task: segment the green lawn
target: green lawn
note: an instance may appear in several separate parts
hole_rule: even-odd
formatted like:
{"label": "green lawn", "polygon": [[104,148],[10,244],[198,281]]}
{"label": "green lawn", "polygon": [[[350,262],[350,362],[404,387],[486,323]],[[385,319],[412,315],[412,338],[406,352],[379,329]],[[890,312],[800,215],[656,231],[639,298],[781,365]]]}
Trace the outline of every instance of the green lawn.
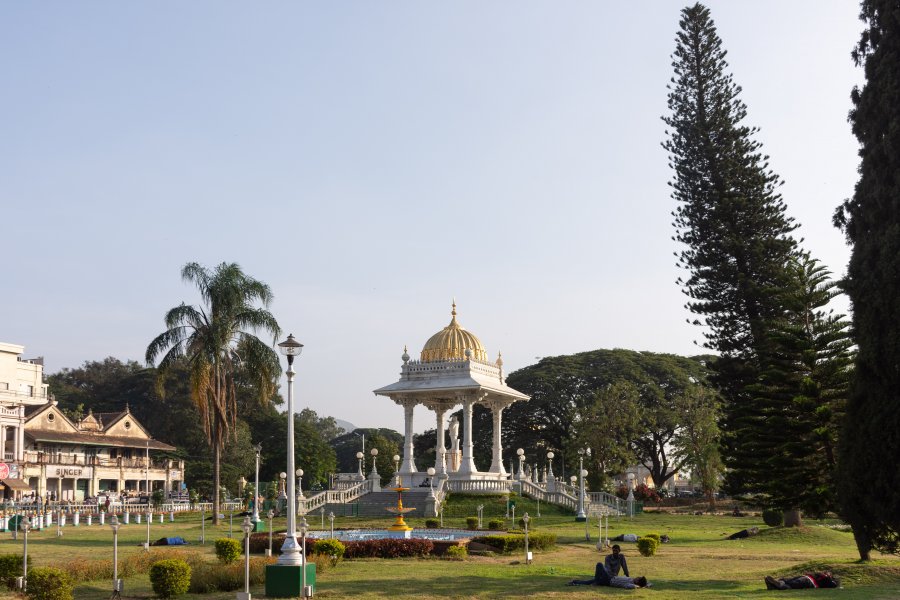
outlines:
{"label": "green lawn", "polygon": [[[670,535],[672,542],[661,546],[657,557],[641,558],[633,544],[622,544],[633,575],[644,574],[654,583],[651,589],[632,591],[590,587],[565,587],[571,578],[590,576],[601,554],[596,550],[597,533],[596,520],[590,523],[591,542],[584,541],[585,526],[557,509],[541,507],[541,518],[530,502],[518,498],[517,517],[526,509],[533,518],[531,526],[556,533],[560,543],[555,550],[536,553],[533,565],[524,565],[521,556],[477,556],[459,562],[435,558],[419,560],[349,560],[319,574],[316,598],[493,598],[539,596],[545,598],[590,598],[637,597],[662,600],[689,598],[782,598],[786,592],[767,592],[761,578],[767,574],[791,574],[809,568],[831,568],[844,577],[844,589],[787,592],[790,597],[805,597],[853,599],[874,598],[900,598],[900,557],[881,557],[869,566],[856,563],[852,535],[811,522],[801,530],[767,529],[757,517],[674,515],[648,513],[629,519],[610,519],[610,534],[659,532]],[[29,535],[29,552],[33,565],[61,565],[75,561],[109,561],[112,557],[112,534],[108,526],[96,526],[66,527],[63,538],[56,537],[54,528]],[[180,515],[175,524],[152,525],[151,539],[179,535],[189,541],[188,551],[202,553],[209,561],[215,560],[211,540],[228,535],[228,519],[216,529],[206,525],[207,545],[198,545],[200,528],[199,515]],[[138,545],[146,538],[146,526],[133,524],[120,529],[119,560],[143,552]],[[445,526],[464,526],[465,516],[474,515],[478,500],[459,498],[445,511]],[[97,600],[110,597],[111,582],[103,580],[78,585],[75,598]],[[152,596],[146,574],[126,578],[124,598],[148,598]],[[337,518],[334,525],[339,528],[363,526],[386,527],[392,520],[388,514],[384,519]],[[0,553],[21,553],[23,540],[13,541],[11,533],[0,534]],[[753,525],[764,529],[759,536],[744,540],[726,541],[726,535]],[[504,504],[485,500],[485,521],[506,511]],[[207,600],[234,598],[234,591],[204,595]],[[322,525],[319,514],[309,516],[310,524],[317,529]],[[414,527],[424,527],[423,517],[406,519]],[[175,548],[158,548],[153,553],[165,556]],[[252,586],[251,593],[262,598],[262,586]],[[234,532],[238,538],[240,518],[235,518]],[[284,520],[275,520],[276,529],[284,527]]]}

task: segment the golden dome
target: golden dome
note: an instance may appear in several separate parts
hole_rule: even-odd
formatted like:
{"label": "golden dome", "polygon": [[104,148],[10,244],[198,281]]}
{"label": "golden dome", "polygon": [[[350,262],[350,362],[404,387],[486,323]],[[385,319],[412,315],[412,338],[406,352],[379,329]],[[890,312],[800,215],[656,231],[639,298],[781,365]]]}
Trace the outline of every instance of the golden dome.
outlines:
{"label": "golden dome", "polygon": [[466,351],[471,350],[471,358],[482,361],[487,361],[487,352],[479,339],[459,325],[456,319],[456,306],[454,301],[452,307],[452,318],[449,325],[429,338],[422,350],[421,357],[421,362],[432,362],[457,359],[462,360],[467,360]]}

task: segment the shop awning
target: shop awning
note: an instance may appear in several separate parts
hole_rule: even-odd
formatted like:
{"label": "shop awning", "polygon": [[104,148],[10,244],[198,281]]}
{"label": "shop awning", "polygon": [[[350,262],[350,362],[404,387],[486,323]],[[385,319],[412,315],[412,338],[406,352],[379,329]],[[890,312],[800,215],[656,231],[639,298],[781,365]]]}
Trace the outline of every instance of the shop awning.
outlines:
{"label": "shop awning", "polygon": [[1,479],[0,482],[8,487],[13,490],[18,491],[25,491],[29,492],[33,491],[30,486],[25,483],[20,479],[15,478]]}

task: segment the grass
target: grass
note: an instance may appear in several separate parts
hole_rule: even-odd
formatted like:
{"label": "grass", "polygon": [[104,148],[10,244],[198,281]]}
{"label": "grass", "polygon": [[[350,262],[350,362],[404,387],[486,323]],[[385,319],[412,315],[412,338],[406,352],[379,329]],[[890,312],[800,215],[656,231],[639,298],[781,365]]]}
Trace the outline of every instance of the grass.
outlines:
{"label": "grass", "polygon": [[[738,598],[784,598],[783,592],[766,591],[762,579],[766,574],[785,575],[829,568],[844,579],[843,590],[793,591],[789,596],[799,598],[884,599],[900,597],[900,557],[881,557],[869,564],[857,563],[852,534],[810,522],[804,528],[767,528],[758,517],[678,515],[647,513],[629,519],[610,519],[609,535],[656,532],[669,535],[672,541],[661,546],[657,557],[641,558],[633,544],[622,544],[632,575],[644,574],[654,583],[651,589],[632,591],[563,585],[572,578],[590,576],[601,555],[596,549],[597,521],[589,522],[590,541],[585,541],[585,525],[557,508],[541,506],[541,518],[536,518],[536,504],[517,497],[517,519],[526,509],[533,518],[530,526],[556,533],[560,543],[555,549],[536,553],[533,565],[523,565],[523,557],[501,555],[470,557],[460,562],[436,558],[383,560],[369,559],[346,561],[319,574],[316,597],[336,599],[350,597],[367,599],[386,598],[501,598],[531,596],[546,598],[651,598],[656,600]],[[112,558],[112,534],[108,526],[96,526],[66,527],[63,538],[56,537],[54,528],[29,534],[31,565],[80,565],[84,572],[106,574],[100,567]],[[228,520],[216,528],[206,525],[206,545],[199,545],[200,524],[199,515],[179,515],[175,524],[151,525],[151,539],[181,535],[192,544],[186,547],[154,549],[154,557],[186,552],[199,554],[198,560],[215,562],[213,540],[229,535]],[[475,505],[484,503],[484,521],[506,513],[502,500],[456,496],[445,511],[445,527],[465,527],[465,517],[475,515]],[[146,525],[131,524],[119,530],[119,561],[147,562],[140,544],[146,537]],[[78,584],[74,596],[80,600],[104,600],[110,596],[111,581],[104,579]],[[126,577],[124,598],[152,598],[152,593],[146,573]],[[388,514],[384,519],[336,518],[335,528],[384,527],[392,520]],[[21,553],[23,539],[14,542],[9,533],[0,534],[0,553]],[[761,529],[760,535],[740,540],[725,540],[728,534],[754,525]],[[234,592],[219,592],[184,596],[189,599],[222,600],[234,598]],[[319,530],[322,518],[317,514],[308,516],[311,527]],[[413,527],[424,528],[424,516],[406,519]],[[254,596],[263,597],[264,587],[250,586]],[[240,537],[239,519],[235,517],[233,537]],[[284,519],[275,521],[276,530],[284,527]]]}

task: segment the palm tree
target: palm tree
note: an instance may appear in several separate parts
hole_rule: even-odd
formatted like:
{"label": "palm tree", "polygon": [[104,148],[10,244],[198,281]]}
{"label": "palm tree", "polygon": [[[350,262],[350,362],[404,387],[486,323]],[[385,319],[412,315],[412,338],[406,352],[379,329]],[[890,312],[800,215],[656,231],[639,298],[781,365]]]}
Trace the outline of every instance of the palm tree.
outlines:
{"label": "palm tree", "polygon": [[[192,399],[198,408],[210,446],[214,454],[214,524],[218,523],[220,507],[220,469],[221,455],[226,439],[234,430],[237,410],[235,372],[239,369],[252,378],[260,402],[265,404],[271,397],[281,372],[280,361],[273,347],[281,331],[275,319],[267,309],[273,295],[267,285],[244,274],[237,264],[222,263],[211,271],[197,263],[185,264],[182,270],[182,280],[196,284],[203,300],[203,306],[198,307],[181,304],[168,311],[165,317],[166,330],[149,343],[146,353],[146,362],[152,366],[160,356],[157,372],[157,391],[163,396],[166,375],[176,364],[185,363],[189,374]],[[254,334],[261,331],[272,336],[272,346],[266,345]]]}

